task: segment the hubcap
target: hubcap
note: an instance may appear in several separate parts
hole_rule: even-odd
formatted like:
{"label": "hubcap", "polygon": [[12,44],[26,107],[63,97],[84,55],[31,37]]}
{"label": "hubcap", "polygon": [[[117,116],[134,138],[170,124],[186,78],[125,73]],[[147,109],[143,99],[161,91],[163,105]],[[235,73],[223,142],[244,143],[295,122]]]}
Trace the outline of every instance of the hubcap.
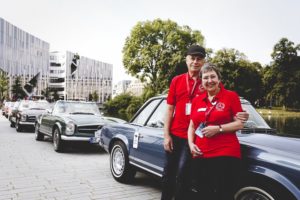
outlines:
{"label": "hubcap", "polygon": [[240,200],[275,200],[269,193],[262,189],[255,187],[247,187],[242,189],[236,194],[236,195],[235,199]]}
{"label": "hubcap", "polygon": [[37,123],[35,126],[35,133],[36,139],[38,137],[39,133],[38,134],[39,130],[39,127]]}
{"label": "hubcap", "polygon": [[55,149],[57,148],[59,140],[59,133],[57,129],[54,131],[54,134],[53,141]]}
{"label": "hubcap", "polygon": [[113,169],[117,176],[123,175],[122,174],[124,170],[125,162],[124,154],[121,148],[119,147],[118,147],[114,150],[112,160],[112,165]]}

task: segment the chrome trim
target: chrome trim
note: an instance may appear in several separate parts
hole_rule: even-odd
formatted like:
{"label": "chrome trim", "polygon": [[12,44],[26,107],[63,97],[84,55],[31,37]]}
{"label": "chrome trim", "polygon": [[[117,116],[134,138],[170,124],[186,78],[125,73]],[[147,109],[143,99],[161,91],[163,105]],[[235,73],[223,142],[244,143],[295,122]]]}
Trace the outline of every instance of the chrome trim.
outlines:
{"label": "chrome trim", "polygon": [[35,123],[36,122],[29,122],[19,121],[19,124],[24,125],[33,125],[34,127]]}
{"label": "chrome trim", "polygon": [[146,162],[142,160],[135,157],[130,156],[128,157],[132,160],[129,161],[129,163],[138,167],[142,169],[151,173],[160,177],[162,177],[162,174],[159,173],[144,167],[134,162],[135,161],[140,162],[144,164],[152,167],[158,170],[163,171],[163,168],[159,167],[148,162]]}
{"label": "chrome trim", "polygon": [[70,141],[89,141],[90,139],[90,137],[79,137],[69,136],[61,135],[61,139],[63,140]]}

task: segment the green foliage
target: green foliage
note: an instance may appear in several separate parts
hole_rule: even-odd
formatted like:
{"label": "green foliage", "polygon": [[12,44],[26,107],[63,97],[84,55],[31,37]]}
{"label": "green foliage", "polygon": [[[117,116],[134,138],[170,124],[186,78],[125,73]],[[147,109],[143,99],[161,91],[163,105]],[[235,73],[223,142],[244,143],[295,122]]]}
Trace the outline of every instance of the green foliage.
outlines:
{"label": "green foliage", "polygon": [[93,100],[93,96],[90,92],[88,96],[88,101],[92,101]]}
{"label": "green foliage", "polygon": [[50,100],[51,92],[51,88],[47,87],[45,89],[41,91],[41,94],[48,100]]}
{"label": "green foliage", "polygon": [[223,49],[216,52],[214,57],[211,58],[211,62],[215,63],[221,71],[222,77],[222,82],[227,89],[236,91],[239,95],[245,98],[251,102],[254,103],[256,100],[261,98],[263,90],[262,89],[263,84],[262,83],[262,76],[260,71],[262,67],[259,63],[252,63],[248,61],[245,55],[234,49]]}
{"label": "green foliage", "polygon": [[94,91],[92,94],[92,101],[93,101],[97,102],[99,98],[99,96],[97,92],[98,91]]}
{"label": "green foliage", "polygon": [[141,98],[140,97],[136,97],[128,93],[124,93],[122,94],[117,96],[113,99],[106,102],[104,105],[103,111],[105,115],[119,118],[123,119],[127,121],[133,116],[135,112],[139,109],[143,102]]}
{"label": "green foliage", "polygon": [[21,85],[21,80],[19,75],[18,78],[17,76],[12,86],[12,90],[11,90],[12,92],[13,100],[22,99],[26,96],[26,93],[24,91],[22,86]]}
{"label": "green foliage", "polygon": [[192,44],[203,44],[204,38],[200,32],[201,31],[193,31],[189,26],[179,26],[174,22],[170,20],[165,20],[157,19],[152,21],[138,22],[133,28],[129,37],[127,37],[123,50],[123,63],[128,73],[146,83],[148,88],[153,91],[154,94],[158,94],[168,88],[170,81],[176,73],[176,67],[184,63],[186,48]]}
{"label": "green foliage", "polygon": [[271,55],[274,61],[271,65],[265,68],[264,71],[263,81],[266,89],[266,99],[273,104],[282,106],[285,108],[300,108],[300,58],[297,53],[300,49],[300,45],[294,45],[294,43],[290,41],[286,38],[282,38],[274,47]]}
{"label": "green foliage", "polygon": [[5,92],[8,91],[8,84],[9,84],[7,75],[4,71],[0,69],[0,100],[2,100],[6,98],[5,96]]}

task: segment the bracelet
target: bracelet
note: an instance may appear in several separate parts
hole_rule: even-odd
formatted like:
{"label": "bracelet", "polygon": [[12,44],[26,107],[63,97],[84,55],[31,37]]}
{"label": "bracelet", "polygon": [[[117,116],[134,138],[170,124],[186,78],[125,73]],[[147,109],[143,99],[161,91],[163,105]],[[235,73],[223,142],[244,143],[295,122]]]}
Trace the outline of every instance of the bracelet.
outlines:
{"label": "bracelet", "polygon": [[223,129],[221,125],[219,125],[219,132],[222,133],[223,131]]}

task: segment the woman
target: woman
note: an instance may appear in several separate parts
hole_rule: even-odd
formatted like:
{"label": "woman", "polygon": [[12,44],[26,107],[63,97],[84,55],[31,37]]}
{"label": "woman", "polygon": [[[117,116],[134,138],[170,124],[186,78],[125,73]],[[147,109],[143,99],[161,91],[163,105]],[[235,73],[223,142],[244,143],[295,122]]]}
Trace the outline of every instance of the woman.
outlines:
{"label": "woman", "polygon": [[235,131],[239,130],[243,128],[243,123],[235,117],[237,112],[242,112],[241,104],[238,95],[234,92],[225,89],[221,83],[221,74],[217,67],[208,63],[202,67],[200,74],[202,79],[202,84],[206,92],[195,98],[192,103],[192,108],[191,119],[188,131],[188,140],[190,149],[194,159],[194,164],[197,180],[200,185],[200,195],[206,200],[233,200],[235,187],[236,187],[241,155],[239,143]]}

